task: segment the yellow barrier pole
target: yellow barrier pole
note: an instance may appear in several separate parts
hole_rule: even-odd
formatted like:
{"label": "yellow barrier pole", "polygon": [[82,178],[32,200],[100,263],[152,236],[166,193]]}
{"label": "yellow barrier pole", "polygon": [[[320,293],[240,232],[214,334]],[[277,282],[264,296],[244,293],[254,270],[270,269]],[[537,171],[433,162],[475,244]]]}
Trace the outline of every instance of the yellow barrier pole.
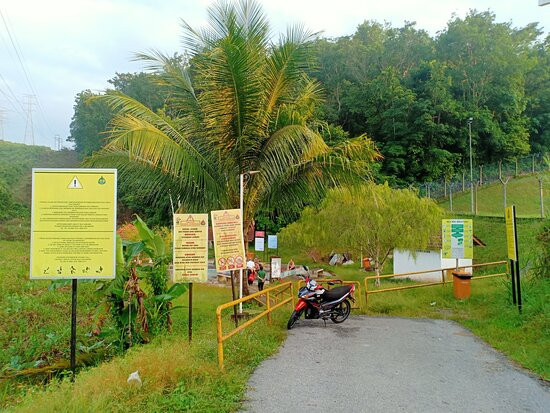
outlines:
{"label": "yellow barrier pole", "polygon": [[268,290],[266,293],[267,317],[268,325],[270,325],[272,324],[271,315],[271,308],[269,292]]}
{"label": "yellow barrier pole", "polygon": [[365,288],[365,309],[367,309],[368,305],[368,278],[367,276],[364,280]]}
{"label": "yellow barrier pole", "polygon": [[220,370],[223,370],[224,366],[223,342],[222,323],[221,314],[221,310],[218,306],[218,308],[216,311],[217,326],[217,330],[218,352],[218,361]]}

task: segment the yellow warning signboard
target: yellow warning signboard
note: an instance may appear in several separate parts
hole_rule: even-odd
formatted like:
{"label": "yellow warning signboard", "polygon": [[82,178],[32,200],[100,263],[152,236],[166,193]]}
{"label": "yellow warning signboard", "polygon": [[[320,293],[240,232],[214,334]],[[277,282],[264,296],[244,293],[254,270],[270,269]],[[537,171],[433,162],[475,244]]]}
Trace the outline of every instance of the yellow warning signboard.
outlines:
{"label": "yellow warning signboard", "polygon": [[173,214],[173,221],[174,234],[173,241],[173,282],[178,283],[183,282],[187,283],[192,282],[197,282],[202,283],[207,282],[208,254],[208,214]]}
{"label": "yellow warning signboard", "polygon": [[211,211],[215,253],[216,261],[216,270],[221,271],[243,269],[245,265],[245,253],[243,237],[241,213],[240,209],[227,210]]}
{"label": "yellow warning signboard", "polygon": [[515,206],[511,206],[506,208],[505,216],[506,226],[507,250],[508,258],[512,260],[518,260],[517,253],[515,231]]}
{"label": "yellow warning signboard", "polygon": [[30,279],[83,279],[114,278],[116,274],[116,209],[117,169],[32,169],[32,205]]}

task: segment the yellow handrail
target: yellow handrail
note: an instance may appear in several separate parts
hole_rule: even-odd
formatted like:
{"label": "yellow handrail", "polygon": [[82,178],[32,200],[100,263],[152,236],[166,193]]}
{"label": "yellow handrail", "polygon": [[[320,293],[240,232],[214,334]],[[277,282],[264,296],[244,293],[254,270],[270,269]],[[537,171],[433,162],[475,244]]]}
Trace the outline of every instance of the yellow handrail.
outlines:
{"label": "yellow handrail", "polygon": [[[289,303],[293,303],[294,296],[293,291],[294,291],[292,282],[286,282],[277,285],[224,304],[219,305],[216,310],[217,327],[218,359],[219,366],[223,371],[224,365],[224,361],[223,342],[258,320],[265,315],[267,315],[268,324],[271,324],[271,312],[285,304]],[[248,320],[224,336],[222,326],[222,311],[227,308],[235,306],[237,304],[254,299],[265,294],[266,300],[266,310]],[[270,297],[270,293],[273,293],[275,299],[280,293],[281,297],[281,301],[273,306],[271,306]],[[290,296],[284,300],[284,292],[290,289]]]}
{"label": "yellow handrail", "polygon": [[[368,298],[369,294],[373,294],[385,292],[409,289],[439,285],[445,286],[444,285],[453,282],[450,280],[445,280],[445,272],[449,270],[455,270],[457,267],[451,267],[447,268],[442,268],[427,270],[411,272],[377,276],[369,276],[364,278],[365,298],[365,307],[368,307]],[[440,270],[442,274],[442,280],[437,282],[431,282],[408,286],[404,286],[380,289],[368,291],[368,281],[375,279],[383,279],[428,273],[439,272]],[[496,277],[506,275],[508,274],[508,261],[497,261],[495,262],[466,265],[461,265],[461,268],[475,268],[500,265],[506,265],[506,272],[472,277],[472,279],[480,279]]]}

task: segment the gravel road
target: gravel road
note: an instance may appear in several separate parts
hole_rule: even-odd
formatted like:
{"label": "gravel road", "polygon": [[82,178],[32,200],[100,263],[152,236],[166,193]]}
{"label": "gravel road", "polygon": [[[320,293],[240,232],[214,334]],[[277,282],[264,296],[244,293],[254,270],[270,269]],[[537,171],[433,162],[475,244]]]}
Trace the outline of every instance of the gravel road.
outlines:
{"label": "gravel road", "polygon": [[290,333],[279,353],[262,363],[251,376],[243,411],[256,412],[406,412],[550,412],[550,387],[509,362],[506,358],[456,323],[440,320],[361,317],[352,317],[342,324],[336,325],[329,321],[325,327],[322,320],[301,320]]}

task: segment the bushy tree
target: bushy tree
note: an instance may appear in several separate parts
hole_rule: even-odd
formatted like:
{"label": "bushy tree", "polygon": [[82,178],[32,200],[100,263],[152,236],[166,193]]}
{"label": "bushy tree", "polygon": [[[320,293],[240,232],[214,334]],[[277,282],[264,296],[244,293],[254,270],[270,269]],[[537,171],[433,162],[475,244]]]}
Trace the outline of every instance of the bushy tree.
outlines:
{"label": "bushy tree", "polygon": [[419,197],[415,192],[407,189],[393,189],[386,185],[367,184],[361,186],[336,189],[331,190],[326,199],[318,208],[310,207],[304,210],[300,219],[283,230],[280,242],[307,253],[314,251],[325,256],[332,251],[349,252],[357,256],[361,254],[372,259],[376,275],[379,276],[385,262],[395,248],[415,250],[426,248],[430,240],[439,233],[443,211],[433,200]]}

